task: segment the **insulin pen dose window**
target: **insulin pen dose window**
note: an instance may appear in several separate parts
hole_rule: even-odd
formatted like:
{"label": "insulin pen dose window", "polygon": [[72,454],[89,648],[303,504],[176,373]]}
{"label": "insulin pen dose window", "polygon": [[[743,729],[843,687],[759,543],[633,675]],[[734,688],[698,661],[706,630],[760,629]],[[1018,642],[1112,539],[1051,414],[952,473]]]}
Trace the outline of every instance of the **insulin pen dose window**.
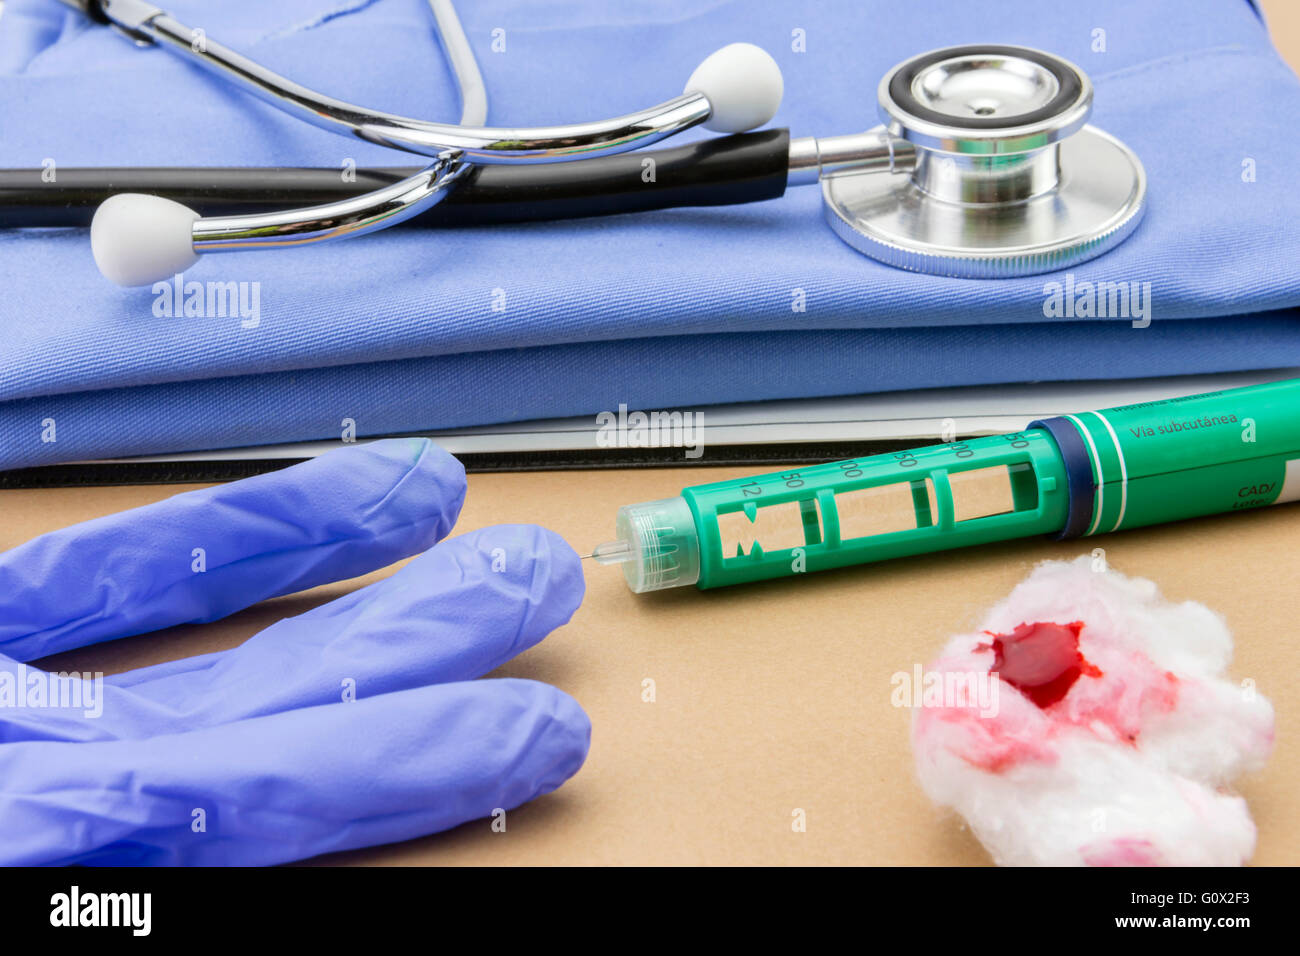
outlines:
{"label": "insulin pen dose window", "polygon": [[934,487],[929,478],[835,493],[834,497],[839,523],[841,540],[881,535],[934,526],[937,511]]}
{"label": "insulin pen dose window", "polygon": [[1016,463],[950,473],[948,477],[953,499],[954,521],[961,522],[1019,511],[1032,510],[1037,507],[1037,483],[1031,466],[1026,463]]}
{"label": "insulin pen dose window", "polygon": [[722,556],[727,557],[738,557],[752,553],[755,543],[760,544],[762,554],[818,543],[822,540],[820,521],[815,500],[811,499],[759,505],[752,522],[743,510],[718,513],[717,520]]}

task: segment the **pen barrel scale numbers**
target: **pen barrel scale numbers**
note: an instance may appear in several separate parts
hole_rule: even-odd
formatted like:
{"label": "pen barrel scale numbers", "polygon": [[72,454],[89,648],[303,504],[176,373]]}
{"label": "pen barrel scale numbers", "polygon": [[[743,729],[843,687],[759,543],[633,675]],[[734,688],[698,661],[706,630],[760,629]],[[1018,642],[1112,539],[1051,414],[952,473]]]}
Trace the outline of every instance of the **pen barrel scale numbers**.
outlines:
{"label": "pen barrel scale numbers", "polygon": [[617,541],[597,548],[593,556],[602,563],[621,563],[631,589],[640,592],[690,584],[707,589],[1034,535],[1083,536],[1300,500],[1300,379],[1034,421],[1025,430],[686,488],[677,497],[623,507],[616,520]]}

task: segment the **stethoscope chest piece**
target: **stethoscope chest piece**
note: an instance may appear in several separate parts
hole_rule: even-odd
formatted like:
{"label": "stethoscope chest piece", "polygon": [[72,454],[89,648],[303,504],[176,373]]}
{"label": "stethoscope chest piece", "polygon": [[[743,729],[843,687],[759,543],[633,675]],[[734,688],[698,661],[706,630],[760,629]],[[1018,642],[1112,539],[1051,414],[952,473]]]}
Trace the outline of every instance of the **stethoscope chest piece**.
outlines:
{"label": "stethoscope chest piece", "polygon": [[892,266],[924,273],[973,278],[1015,277],[1066,268],[1106,252],[1128,237],[1142,219],[1147,182],[1139,158],[1119,140],[1086,124],[1092,108],[1092,86],[1086,75],[1069,61],[1026,47],[983,46],[940,49],[903,62],[884,77],[877,92],[884,130],[895,144],[895,159],[888,171],[847,171],[823,177],[822,188],[827,220],[838,235],[856,250]]}

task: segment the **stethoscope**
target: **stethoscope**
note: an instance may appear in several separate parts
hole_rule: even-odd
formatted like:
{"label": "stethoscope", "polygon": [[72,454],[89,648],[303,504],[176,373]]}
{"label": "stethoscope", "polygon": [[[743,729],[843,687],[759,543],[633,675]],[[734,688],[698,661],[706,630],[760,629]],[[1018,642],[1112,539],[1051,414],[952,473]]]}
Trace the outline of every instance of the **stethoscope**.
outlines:
{"label": "stethoscope", "polygon": [[[863,133],[824,138],[790,138],[786,130],[750,132],[773,117],[784,92],[780,70],[771,56],[751,44],[731,44],[710,55],[690,77],[681,95],[645,110],[606,120],[540,128],[486,128],[487,98],[475,58],[450,0],[429,0],[440,40],[462,96],[459,125],[436,123],[364,109],[312,91],[236,53],[142,0],[62,0],[141,45],[161,45],[312,125],[433,159],[422,168],[361,170],[349,180],[336,169],[208,169],[60,170],[56,188],[39,180],[39,169],[0,172],[0,225],[76,225],[96,202],[91,228],[92,251],[103,275],[123,286],[149,285],[185,271],[203,255],[302,245],[359,236],[412,220],[434,224],[523,221],[693,205],[716,205],[774,198],[791,185],[820,183],[827,223],[849,246],[885,264],[917,272],[967,278],[1013,277],[1066,268],[1103,254],[1132,234],[1145,210],[1146,176],[1136,155],[1119,140],[1087,124],[1093,101],[1092,83],[1078,67],[1049,53],[1018,46],[957,46],[928,52],[897,65],[881,81],[877,96],[884,125]],[[697,125],[729,135],[674,149],[630,153]],[[648,158],[657,166],[651,183],[641,176]]]}

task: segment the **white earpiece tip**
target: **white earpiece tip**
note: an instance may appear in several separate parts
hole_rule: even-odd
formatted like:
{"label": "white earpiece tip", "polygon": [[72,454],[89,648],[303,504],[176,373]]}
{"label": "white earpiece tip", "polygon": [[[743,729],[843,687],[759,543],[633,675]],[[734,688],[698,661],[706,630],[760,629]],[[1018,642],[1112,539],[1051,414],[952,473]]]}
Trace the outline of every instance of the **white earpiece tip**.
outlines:
{"label": "white earpiece tip", "polygon": [[747,43],[733,43],[716,51],[704,60],[688,79],[683,93],[699,92],[707,96],[712,106],[712,117],[703,125],[710,130],[728,133],[740,132],[764,125],[775,115],[783,96],[783,80],[780,68],[774,59],[760,47]]}
{"label": "white earpiece tip", "polygon": [[199,217],[198,213],[179,203],[161,197],[139,194],[119,194],[109,198],[98,207],[92,221],[90,233],[93,256],[101,273],[112,282],[125,287],[148,285],[183,272],[199,259],[192,246],[192,225]]}

